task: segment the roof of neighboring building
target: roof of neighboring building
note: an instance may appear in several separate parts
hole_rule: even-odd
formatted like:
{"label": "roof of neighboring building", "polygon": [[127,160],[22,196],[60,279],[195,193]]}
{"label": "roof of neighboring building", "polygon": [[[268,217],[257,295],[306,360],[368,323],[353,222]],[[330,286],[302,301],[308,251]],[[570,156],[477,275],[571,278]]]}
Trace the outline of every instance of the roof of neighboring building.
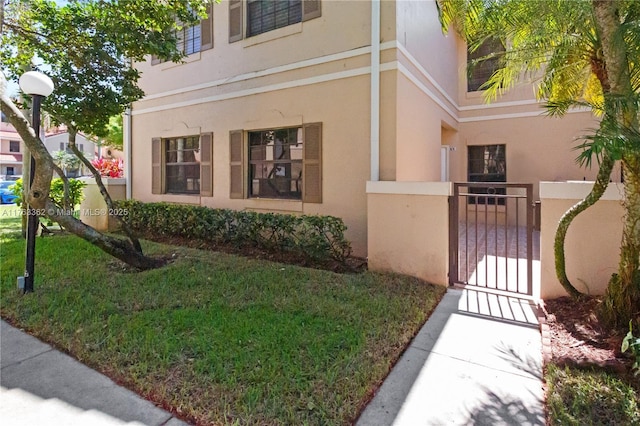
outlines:
{"label": "roof of neighboring building", "polygon": [[0,154],[0,163],[5,164],[22,164],[22,154]]}

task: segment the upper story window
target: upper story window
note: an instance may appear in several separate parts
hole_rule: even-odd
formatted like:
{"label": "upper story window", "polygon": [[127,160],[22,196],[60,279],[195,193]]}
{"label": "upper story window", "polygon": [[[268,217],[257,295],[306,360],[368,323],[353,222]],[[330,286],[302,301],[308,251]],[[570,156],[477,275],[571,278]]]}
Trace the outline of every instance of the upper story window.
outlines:
{"label": "upper story window", "polygon": [[198,25],[187,27],[183,27],[183,29],[177,32],[177,49],[183,53],[183,54],[188,55],[199,52],[201,48],[201,28],[200,24],[196,24]]}
{"label": "upper story window", "polygon": [[9,141],[9,152],[19,153],[20,151],[20,142],[18,141]]}
{"label": "upper story window", "polygon": [[302,21],[302,0],[248,0],[247,7],[248,7],[247,16],[247,37],[253,36],[279,28],[294,24]]}
{"label": "upper story window", "polygon": [[239,41],[246,37],[251,37],[277,29],[316,18],[321,16],[321,7],[320,0],[246,0],[229,0],[229,43]]}
{"label": "upper story window", "polygon": [[[176,31],[176,48],[185,55],[189,55],[211,49],[213,48],[213,9],[211,3],[207,8],[207,18],[200,21],[200,23],[192,26],[185,26],[180,30]],[[155,65],[163,62],[156,56],[152,56],[151,64]]]}
{"label": "upper story window", "polygon": [[479,46],[476,50],[467,52],[467,67],[468,65],[467,91],[472,92],[481,90],[481,86],[486,83],[489,79],[499,67],[499,57],[490,55],[497,53],[504,52],[505,48],[501,41],[496,39],[489,39]]}

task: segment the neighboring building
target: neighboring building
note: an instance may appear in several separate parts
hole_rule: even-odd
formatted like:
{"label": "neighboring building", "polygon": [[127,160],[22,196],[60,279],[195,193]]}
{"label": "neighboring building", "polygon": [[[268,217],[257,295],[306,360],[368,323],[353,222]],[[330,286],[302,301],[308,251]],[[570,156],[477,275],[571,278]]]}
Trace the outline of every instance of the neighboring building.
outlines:
{"label": "neighboring building", "polygon": [[344,219],[356,255],[367,255],[367,181],[502,181],[534,183],[534,198],[538,199],[538,181],[593,179],[596,170],[586,171],[575,163],[577,138],[598,124],[589,112],[574,111],[561,119],[545,117],[530,85],[521,85],[491,104],[486,104],[477,89],[492,70],[480,69],[467,82],[467,53],[465,43],[453,33],[443,36],[434,1],[291,1],[235,0],[214,4],[210,18],[181,33],[181,47],[188,55],[181,64],[151,60],[136,65],[142,74],[140,85],[147,97],[131,106],[131,182],[133,198],[143,201],[164,201],[245,210],[334,215]]}
{"label": "neighboring building", "polygon": [[3,120],[0,124],[0,178],[3,179],[7,176],[18,175],[22,175],[22,169],[23,153],[24,147],[18,134],[13,126]]}
{"label": "neighboring building", "polygon": [[[64,151],[72,153],[68,143],[69,134],[65,128],[56,128],[47,133],[45,138],[44,143],[48,151],[53,154],[57,151]],[[84,154],[87,159],[91,160],[98,157],[100,153],[97,144],[89,139],[83,133],[78,133],[76,136],[76,145],[80,151]],[[91,174],[87,168],[78,166],[79,167],[67,169],[66,173],[68,177],[77,177]]]}

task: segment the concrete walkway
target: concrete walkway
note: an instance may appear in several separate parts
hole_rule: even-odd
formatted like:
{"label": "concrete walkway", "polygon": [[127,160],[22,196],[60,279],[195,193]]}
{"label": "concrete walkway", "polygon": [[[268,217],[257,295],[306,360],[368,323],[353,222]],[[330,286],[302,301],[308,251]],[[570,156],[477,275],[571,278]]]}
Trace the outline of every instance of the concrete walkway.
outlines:
{"label": "concrete walkway", "polygon": [[401,426],[438,425],[545,425],[545,419],[542,374],[541,338],[538,326],[535,306],[526,300],[469,290],[449,289],[437,308],[398,362],[356,424],[360,426],[394,425]]}
{"label": "concrete walkway", "polygon": [[134,393],[115,384],[112,380],[32,337],[1,321],[0,326],[0,424],[9,426],[34,425],[114,426],[119,425],[181,426],[188,425]]}

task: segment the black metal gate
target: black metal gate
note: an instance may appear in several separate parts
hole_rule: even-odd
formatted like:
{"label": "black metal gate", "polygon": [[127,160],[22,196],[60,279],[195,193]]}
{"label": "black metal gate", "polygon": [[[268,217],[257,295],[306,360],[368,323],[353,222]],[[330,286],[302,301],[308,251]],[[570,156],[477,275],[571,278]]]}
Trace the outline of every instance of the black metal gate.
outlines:
{"label": "black metal gate", "polygon": [[449,284],[485,289],[492,292],[533,296],[533,231],[534,223],[533,184],[501,183],[490,183],[454,183],[454,191],[450,201],[450,213]]}

